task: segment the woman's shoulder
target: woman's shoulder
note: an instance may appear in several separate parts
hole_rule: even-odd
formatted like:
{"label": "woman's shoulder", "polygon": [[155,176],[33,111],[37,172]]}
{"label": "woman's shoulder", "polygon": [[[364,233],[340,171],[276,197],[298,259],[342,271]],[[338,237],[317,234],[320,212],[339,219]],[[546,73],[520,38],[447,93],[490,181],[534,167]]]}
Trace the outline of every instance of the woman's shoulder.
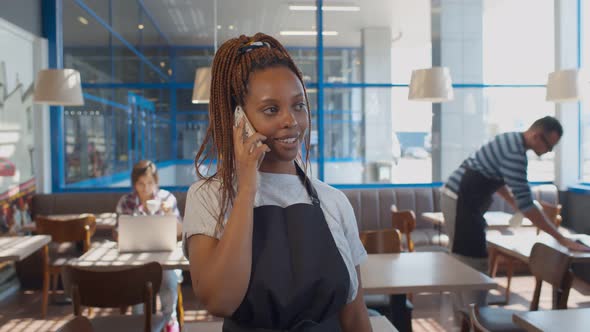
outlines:
{"label": "woman's shoulder", "polygon": [[193,183],[189,188],[187,192],[187,197],[193,196],[217,196],[221,194],[221,181],[215,178],[209,179],[201,179]]}
{"label": "woman's shoulder", "polygon": [[340,190],[316,178],[312,178],[312,183],[316,189],[321,200],[323,198],[333,199],[337,202],[341,202],[347,205],[348,200],[345,194]]}

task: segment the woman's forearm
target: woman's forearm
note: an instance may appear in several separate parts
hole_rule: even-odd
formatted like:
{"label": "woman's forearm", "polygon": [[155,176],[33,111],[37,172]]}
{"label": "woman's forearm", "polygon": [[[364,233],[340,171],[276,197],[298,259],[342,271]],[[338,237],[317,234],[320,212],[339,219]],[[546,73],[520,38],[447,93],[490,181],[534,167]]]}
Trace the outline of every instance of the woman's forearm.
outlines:
{"label": "woman's forearm", "polygon": [[222,237],[206,259],[206,264],[202,265],[201,271],[198,271],[198,281],[196,291],[208,310],[215,314],[222,316],[228,316],[239,306],[247,290],[251,271],[252,251],[253,213],[254,195],[238,193],[233,203],[232,209]]}
{"label": "woman's forearm", "polygon": [[364,292],[362,287],[362,283],[360,275],[360,267],[356,265],[356,270],[358,281],[358,286],[356,298],[351,302],[345,305],[341,311],[339,316],[342,329],[345,332],[371,332],[372,330],[366,306],[364,300]]}

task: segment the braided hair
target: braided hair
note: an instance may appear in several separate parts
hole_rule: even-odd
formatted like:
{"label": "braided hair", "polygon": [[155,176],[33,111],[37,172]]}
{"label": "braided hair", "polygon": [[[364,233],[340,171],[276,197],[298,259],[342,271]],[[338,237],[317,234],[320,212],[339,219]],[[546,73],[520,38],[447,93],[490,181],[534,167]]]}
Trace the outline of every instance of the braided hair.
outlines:
{"label": "braided hair", "polygon": [[[248,91],[249,75],[255,71],[275,67],[285,67],[291,70],[297,76],[303,87],[308,110],[309,104],[301,73],[283,45],[274,38],[262,33],[258,33],[251,37],[243,35],[226,41],[217,51],[213,60],[209,110],[209,123],[204,140],[196,156],[195,161],[196,172],[199,178],[206,179],[205,183],[215,180],[220,181],[221,200],[216,229],[218,235],[223,229],[223,222],[228,209],[233,203],[236,193],[234,185],[235,181],[235,169],[233,135],[234,113],[236,106],[244,104]],[[209,170],[215,161],[217,164],[215,173],[209,176],[201,172],[201,167],[208,163],[205,169]],[[306,150],[309,151],[309,130],[306,134],[305,144]],[[309,161],[309,152],[302,168],[307,172]],[[308,111],[308,125],[311,125],[311,115]]]}

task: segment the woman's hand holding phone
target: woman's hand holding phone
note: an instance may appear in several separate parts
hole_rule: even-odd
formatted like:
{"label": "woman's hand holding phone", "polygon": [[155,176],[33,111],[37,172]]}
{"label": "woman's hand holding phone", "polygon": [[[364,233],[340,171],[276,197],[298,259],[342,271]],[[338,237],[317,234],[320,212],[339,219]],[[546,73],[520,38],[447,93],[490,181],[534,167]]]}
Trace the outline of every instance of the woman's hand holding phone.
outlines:
{"label": "woman's hand holding phone", "polygon": [[238,183],[238,190],[251,190],[255,195],[257,183],[257,171],[264,157],[265,153],[271,151],[267,145],[262,143],[267,137],[255,131],[248,121],[243,110],[238,106],[235,112],[235,121],[233,131],[233,138],[236,170]]}

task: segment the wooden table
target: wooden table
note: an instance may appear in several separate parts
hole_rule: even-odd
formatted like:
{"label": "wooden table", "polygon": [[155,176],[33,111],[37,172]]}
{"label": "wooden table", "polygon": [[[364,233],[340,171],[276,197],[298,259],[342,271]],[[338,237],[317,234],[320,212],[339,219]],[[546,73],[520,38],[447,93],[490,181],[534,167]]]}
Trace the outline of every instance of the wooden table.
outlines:
{"label": "wooden table", "polygon": [[[571,251],[557,242],[553,237],[543,232],[537,235],[536,228],[518,228],[513,229],[509,232],[503,232],[502,234],[489,232],[486,237],[489,251],[491,256],[493,266],[497,260],[498,254],[508,258],[522,262],[528,265],[530,254],[535,243],[540,242],[549,246],[570,256],[575,263],[586,263],[590,262],[590,253]],[[590,240],[590,236],[583,234],[573,234],[569,233],[564,229],[560,227],[560,232],[570,238]],[[508,276],[512,276],[512,266],[513,262],[509,259],[508,264]],[[510,281],[506,290],[506,303],[510,298],[509,288]],[[554,301],[558,301],[559,293],[553,292]]]}
{"label": "wooden table", "polygon": [[[516,258],[524,263],[528,262],[533,245],[537,242],[541,242],[572,257],[573,262],[590,262],[590,253],[586,252],[581,252],[571,251],[557,242],[553,237],[543,232],[537,236],[535,228],[521,228],[507,234],[488,234],[487,239],[487,243],[489,248],[500,252],[508,256]],[[560,229],[567,237],[574,239],[583,239],[590,240],[590,236],[583,234],[566,234]]]}
{"label": "wooden table", "polygon": [[[101,213],[99,214],[94,214],[96,218],[96,230],[114,230],[117,224],[117,213]],[[50,215],[46,216],[53,220],[58,221],[65,221],[80,217],[85,214],[59,214],[57,215]],[[23,225],[22,230],[32,232],[36,231],[36,225],[34,222],[26,225]]]}
{"label": "wooden table", "polygon": [[487,290],[496,288],[496,284],[492,279],[457,260],[449,254],[440,252],[414,252],[412,253],[390,254],[370,254],[360,268],[363,289],[366,294],[378,294],[399,295],[392,297],[392,309],[394,313],[394,326],[401,331],[411,331],[411,314],[406,307],[406,293],[478,290]]}
{"label": "wooden table", "polygon": [[117,243],[112,241],[106,241],[92,245],[91,249],[77,259],[73,265],[83,267],[90,267],[99,270],[111,270],[119,268],[140,265],[150,262],[157,262],[161,265],[163,269],[178,269],[189,270],[189,263],[184,256],[182,249],[182,243],[178,242],[177,247],[174,251],[168,252],[144,252],[120,253],[117,247]]}
{"label": "wooden table", "polygon": [[51,241],[51,237],[47,235],[36,235],[34,236],[18,236],[0,237],[0,262],[5,261],[20,261],[37,251],[47,246]]}
{"label": "wooden table", "polygon": [[576,309],[558,310],[542,311],[526,312],[514,314],[512,318],[514,323],[528,331],[541,332],[559,331],[578,332],[588,331],[590,328],[590,308],[585,308],[583,309]]}
{"label": "wooden table", "polygon": [[[43,268],[43,294],[47,294],[49,287],[49,273],[48,269],[49,255],[48,245],[51,241],[51,237],[47,235],[36,235],[34,236],[20,236],[0,237],[0,262],[5,261],[21,261],[39,250],[42,250]],[[42,317],[46,317],[46,311],[48,298],[43,295],[42,302]]]}
{"label": "wooden table", "polygon": [[[488,229],[501,229],[505,228],[510,227],[509,221],[512,216],[512,214],[500,211],[489,211],[484,214],[484,217],[488,226]],[[424,220],[430,222],[436,226],[444,225],[444,217],[442,212],[426,212],[421,214]],[[528,218],[524,218],[522,222],[521,226],[525,226],[529,227],[534,225],[532,223]]]}
{"label": "wooden table", "polygon": [[[183,327],[183,331],[188,332],[221,332],[223,323],[222,321],[215,321],[213,322],[200,322],[188,323]],[[385,316],[373,316],[369,317],[373,332],[398,332],[398,331]]]}

